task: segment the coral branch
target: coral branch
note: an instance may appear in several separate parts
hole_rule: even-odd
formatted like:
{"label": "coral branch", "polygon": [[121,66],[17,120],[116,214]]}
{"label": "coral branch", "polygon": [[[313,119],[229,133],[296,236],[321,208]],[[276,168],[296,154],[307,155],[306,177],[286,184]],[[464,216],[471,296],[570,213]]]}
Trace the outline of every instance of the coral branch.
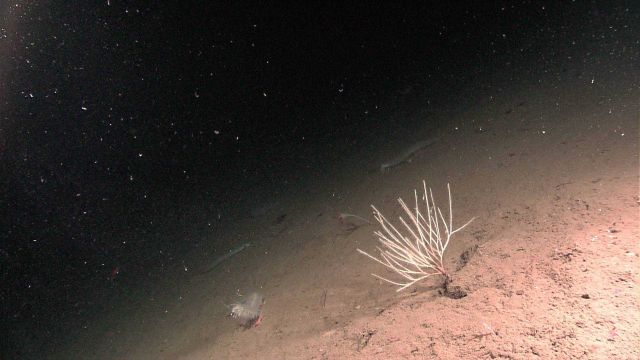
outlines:
{"label": "coral branch", "polygon": [[417,191],[414,191],[415,201],[415,209],[411,210],[401,198],[397,200],[408,217],[408,221],[401,217],[399,219],[403,226],[398,230],[392,223],[388,221],[380,211],[372,205],[374,216],[383,230],[374,232],[382,246],[377,248],[380,254],[377,258],[360,249],[356,249],[362,254],[392,270],[405,279],[400,281],[393,281],[375,274],[371,274],[380,279],[400,287],[397,291],[401,291],[414,284],[431,276],[440,275],[445,276],[445,283],[450,279],[443,262],[444,253],[453,235],[471,223],[475,218],[471,219],[463,225],[454,229],[453,225],[452,202],[450,186],[447,184],[449,200],[449,211],[447,220],[435,203],[431,189],[427,189],[426,184],[423,180],[424,192],[423,196],[425,209],[420,209]]}

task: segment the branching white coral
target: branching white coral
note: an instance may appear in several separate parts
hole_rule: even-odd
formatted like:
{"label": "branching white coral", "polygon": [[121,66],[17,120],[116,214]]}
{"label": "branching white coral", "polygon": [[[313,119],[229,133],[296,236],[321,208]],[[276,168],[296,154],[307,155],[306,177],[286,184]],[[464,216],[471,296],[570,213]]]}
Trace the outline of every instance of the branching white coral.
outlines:
{"label": "branching white coral", "polygon": [[372,205],[374,216],[383,229],[374,233],[384,248],[377,247],[381,257],[377,258],[360,249],[358,251],[402,276],[405,280],[393,281],[375,274],[371,274],[380,279],[401,287],[396,291],[401,291],[414,284],[431,276],[440,275],[445,276],[445,287],[449,280],[449,275],[444,265],[443,260],[444,253],[453,235],[471,223],[475,218],[470,219],[467,223],[455,229],[453,227],[452,203],[450,186],[447,184],[449,199],[449,212],[447,221],[441,211],[435,204],[431,188],[427,192],[426,182],[423,181],[424,191],[424,209],[419,208],[418,193],[414,189],[415,199],[415,210],[410,210],[404,201],[400,197],[398,201],[409,218],[409,222],[399,216],[400,221],[404,227],[399,230],[390,222],[383,215],[376,207]]}

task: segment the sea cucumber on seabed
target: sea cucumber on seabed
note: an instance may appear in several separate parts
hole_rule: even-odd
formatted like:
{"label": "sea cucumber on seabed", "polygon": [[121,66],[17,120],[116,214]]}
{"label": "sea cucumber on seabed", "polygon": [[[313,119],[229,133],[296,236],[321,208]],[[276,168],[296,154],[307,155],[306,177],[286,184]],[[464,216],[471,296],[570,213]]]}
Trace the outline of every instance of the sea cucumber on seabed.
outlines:
{"label": "sea cucumber on seabed", "polygon": [[261,316],[261,309],[264,302],[264,296],[256,292],[253,292],[240,302],[231,304],[231,317],[238,319],[241,325],[246,328],[249,328],[257,324]]}
{"label": "sea cucumber on seabed", "polygon": [[424,148],[433,144],[439,140],[439,137],[432,137],[432,138],[422,141],[416,143],[407,149],[402,153],[398,156],[391,160],[382,164],[380,167],[381,171],[383,172],[404,162],[409,160],[414,154]]}

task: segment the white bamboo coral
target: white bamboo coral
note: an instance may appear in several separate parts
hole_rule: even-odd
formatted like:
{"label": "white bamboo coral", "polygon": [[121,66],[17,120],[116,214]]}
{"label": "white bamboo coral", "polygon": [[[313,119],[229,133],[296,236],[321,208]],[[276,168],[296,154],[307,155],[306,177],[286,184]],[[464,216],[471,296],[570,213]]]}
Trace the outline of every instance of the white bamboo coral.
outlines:
{"label": "white bamboo coral", "polygon": [[436,206],[431,189],[427,191],[426,182],[423,180],[424,194],[424,209],[419,208],[418,193],[414,189],[415,201],[415,208],[412,212],[401,198],[397,199],[409,219],[408,223],[403,217],[399,217],[400,221],[404,227],[399,230],[390,222],[383,215],[376,207],[372,205],[374,216],[383,229],[374,233],[384,248],[377,247],[381,257],[377,258],[360,249],[358,251],[402,276],[404,280],[394,281],[375,274],[371,274],[380,279],[401,287],[396,291],[401,291],[414,284],[431,276],[440,275],[445,276],[445,287],[450,279],[443,262],[444,253],[453,235],[471,223],[475,218],[471,219],[466,223],[454,230],[453,225],[452,202],[450,186],[447,184],[449,200],[449,207],[448,222],[444,217],[439,207]]}

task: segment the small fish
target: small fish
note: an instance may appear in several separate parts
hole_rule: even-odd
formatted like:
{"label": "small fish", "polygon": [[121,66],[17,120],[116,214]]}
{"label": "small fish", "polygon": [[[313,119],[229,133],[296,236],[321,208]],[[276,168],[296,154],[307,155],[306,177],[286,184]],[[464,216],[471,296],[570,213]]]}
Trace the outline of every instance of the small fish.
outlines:
{"label": "small fish", "polygon": [[109,277],[109,280],[112,281],[116,278],[120,271],[120,270],[119,266],[117,266],[112,269],[112,270]]}

